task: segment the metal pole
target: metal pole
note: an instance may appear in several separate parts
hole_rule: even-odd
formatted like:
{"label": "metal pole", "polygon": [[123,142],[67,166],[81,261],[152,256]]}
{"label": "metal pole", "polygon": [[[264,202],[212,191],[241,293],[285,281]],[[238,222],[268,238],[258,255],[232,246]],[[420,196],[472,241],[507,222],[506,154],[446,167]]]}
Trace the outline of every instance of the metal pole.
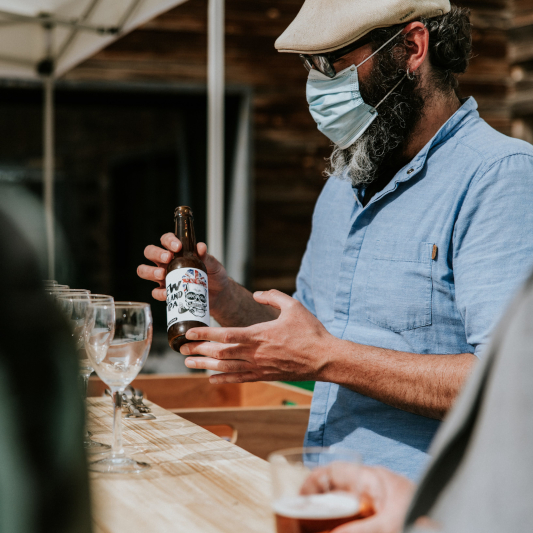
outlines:
{"label": "metal pole", "polygon": [[207,242],[210,253],[223,262],[224,258],[224,0],[209,0],[208,15],[208,139],[207,214]]}
{"label": "metal pole", "polygon": [[47,244],[48,256],[48,279],[55,279],[55,251],[54,218],[54,79],[52,74],[43,79],[44,86],[45,102],[43,130],[44,146],[44,198],[45,220]]}
{"label": "metal pole", "polygon": [[244,96],[240,107],[232,182],[230,199],[228,209],[227,247],[231,252],[226,258],[225,266],[229,276],[240,284],[245,285],[247,281],[246,276],[249,259],[250,243],[250,155],[250,112],[251,104],[249,96]]}

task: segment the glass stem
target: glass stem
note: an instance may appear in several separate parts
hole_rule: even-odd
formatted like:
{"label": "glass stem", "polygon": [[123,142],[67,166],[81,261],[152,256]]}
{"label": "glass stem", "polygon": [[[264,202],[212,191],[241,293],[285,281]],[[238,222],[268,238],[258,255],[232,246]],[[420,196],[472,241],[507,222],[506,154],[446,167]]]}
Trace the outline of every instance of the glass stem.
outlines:
{"label": "glass stem", "polygon": [[[84,404],[84,406],[87,398],[88,383],[89,375],[83,374],[81,374],[80,377],[82,381],[82,397]],[[85,428],[84,440],[85,442],[90,441],[90,434],[87,428]]]}
{"label": "glass stem", "polygon": [[124,452],[122,440],[122,396],[123,390],[112,389],[113,397],[114,409],[113,432],[114,436],[112,450],[112,454],[114,457],[119,456],[123,456]]}
{"label": "glass stem", "polygon": [[83,400],[85,400],[87,399],[87,395],[88,385],[89,375],[84,374],[84,375],[80,376],[82,377],[83,385],[82,391],[83,393]]}

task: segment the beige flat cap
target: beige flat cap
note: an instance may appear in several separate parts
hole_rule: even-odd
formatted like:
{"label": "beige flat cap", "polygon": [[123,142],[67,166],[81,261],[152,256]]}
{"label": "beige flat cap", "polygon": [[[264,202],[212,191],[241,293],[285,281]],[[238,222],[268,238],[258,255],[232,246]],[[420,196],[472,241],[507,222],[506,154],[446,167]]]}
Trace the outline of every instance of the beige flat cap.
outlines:
{"label": "beige flat cap", "polygon": [[281,52],[294,53],[317,54],[330,52],[348,45],[362,37],[373,29],[409,22],[420,17],[432,17],[441,15],[449,12],[451,8],[449,0],[306,0],[297,16],[275,43],[276,49]]}

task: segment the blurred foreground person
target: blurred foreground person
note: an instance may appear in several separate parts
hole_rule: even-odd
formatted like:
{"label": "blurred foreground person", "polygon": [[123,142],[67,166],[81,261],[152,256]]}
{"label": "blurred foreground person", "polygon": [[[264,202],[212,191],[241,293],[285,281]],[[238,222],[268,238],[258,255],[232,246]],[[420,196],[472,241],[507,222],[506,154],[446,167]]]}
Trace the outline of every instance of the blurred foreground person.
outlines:
{"label": "blurred foreground person", "polygon": [[83,444],[84,412],[78,385],[78,362],[69,330],[54,305],[44,294],[34,252],[13,221],[0,211],[0,377],[0,533],[87,533],[91,532],[88,480]]}
{"label": "blurred foreground person", "polygon": [[533,530],[533,386],[533,274],[495,331],[492,342],[482,361],[469,380],[430,448],[432,460],[413,497],[414,485],[407,479],[383,468],[364,467],[360,470],[344,465],[315,471],[306,484],[305,491],[311,493],[335,489],[349,491],[372,498],[377,513],[371,518],[347,524],[334,530],[334,533],[428,533],[432,532],[455,533],[525,533]]}

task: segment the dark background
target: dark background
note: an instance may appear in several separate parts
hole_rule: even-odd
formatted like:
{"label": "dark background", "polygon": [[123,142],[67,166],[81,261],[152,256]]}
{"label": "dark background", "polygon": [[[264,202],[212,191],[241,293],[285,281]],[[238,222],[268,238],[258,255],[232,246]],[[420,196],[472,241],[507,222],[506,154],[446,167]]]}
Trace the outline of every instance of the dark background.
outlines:
{"label": "dark background", "polygon": [[[206,95],[201,92],[158,92],[123,90],[108,85],[97,89],[59,88],[56,94],[56,217],[64,233],[70,258],[57,257],[57,277],[60,282],[97,293],[112,294],[115,300],[151,301],[156,331],[166,332],[165,305],[152,300],[151,291],[154,285],[139,279],[136,274],[136,267],[144,262],[143,251],[148,243],[158,244],[161,234],[174,230],[173,215],[176,205],[189,205],[193,209],[198,240],[206,240]],[[5,186],[23,187],[38,197],[42,197],[42,91],[37,88],[0,88],[0,181]],[[235,142],[236,122],[241,96],[229,95],[226,99],[226,166],[229,183]]]}

